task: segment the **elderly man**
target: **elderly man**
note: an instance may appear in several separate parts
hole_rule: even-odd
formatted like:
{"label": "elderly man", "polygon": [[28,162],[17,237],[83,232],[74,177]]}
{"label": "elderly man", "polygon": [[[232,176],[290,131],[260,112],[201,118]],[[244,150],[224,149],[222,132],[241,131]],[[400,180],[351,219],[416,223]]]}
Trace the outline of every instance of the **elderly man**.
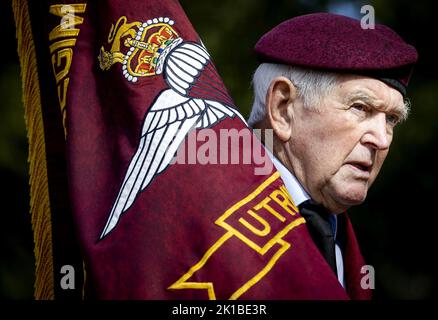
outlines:
{"label": "elderly man", "polygon": [[384,25],[376,25],[375,29],[362,29],[359,21],[339,15],[320,13],[298,17],[280,24],[261,38],[255,48],[257,56],[262,63],[255,72],[253,81],[255,98],[249,121],[250,126],[261,129],[272,129],[274,138],[272,159],[300,213],[306,220],[308,230],[317,247],[344,288],[351,287],[345,276],[347,262],[345,252],[354,235],[345,212],[351,206],[360,204],[365,200],[368,190],[376,178],[388,153],[393,136],[394,127],[407,118],[409,109],[405,99],[407,84],[417,57],[416,49],[406,43],[393,31]]}

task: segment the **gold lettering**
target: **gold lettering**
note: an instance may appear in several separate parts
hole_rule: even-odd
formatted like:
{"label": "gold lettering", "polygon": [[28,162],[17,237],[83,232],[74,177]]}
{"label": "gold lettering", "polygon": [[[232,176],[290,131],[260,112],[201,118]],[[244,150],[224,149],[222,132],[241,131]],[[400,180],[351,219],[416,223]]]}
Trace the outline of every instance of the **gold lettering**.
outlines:
{"label": "gold lettering", "polygon": [[73,49],[76,43],[76,38],[79,34],[79,29],[74,27],[82,24],[84,19],[76,14],[83,14],[86,9],[86,4],[58,4],[56,5],[51,5],[49,9],[50,13],[61,18],[60,22],[57,26],[53,28],[49,34],[49,40],[52,41],[61,38],[71,37],[68,39],[64,39],[56,41],[49,46],[50,50],[52,66],[57,85],[58,99],[62,116],[64,131],[65,136],[66,134],[66,105],[67,93],[69,82],[68,74],[71,67],[73,56]]}
{"label": "gold lettering", "polygon": [[297,210],[297,209],[293,203],[290,199],[289,196],[282,191],[277,189],[273,191],[270,195],[270,197],[284,209],[289,213],[294,216],[296,214]]}
{"label": "gold lettering", "polygon": [[[66,48],[56,52],[56,53],[52,55],[52,63],[53,69],[57,83],[68,74],[69,70],[71,66],[73,51],[71,48]],[[65,63],[64,68],[57,72],[57,69],[61,67],[63,65],[61,64],[63,59],[65,59]],[[55,66],[56,63],[56,68]]]}
{"label": "gold lettering", "polygon": [[268,222],[253,211],[251,210],[247,210],[248,214],[252,216],[255,219],[262,224],[264,228],[262,230],[258,229],[249,223],[243,218],[240,218],[238,221],[252,232],[257,235],[263,237],[269,234],[271,229],[269,224]]}
{"label": "gold lettering", "polygon": [[286,221],[285,217],[284,217],[276,211],[267,203],[271,201],[272,200],[268,197],[267,197],[254,207],[255,210],[259,210],[262,208],[266,209],[269,212],[282,222],[284,222]]}
{"label": "gold lettering", "polygon": [[63,112],[65,108],[66,104],[66,95],[69,82],[69,78],[66,78],[65,80],[58,85],[58,97],[61,110]]}
{"label": "gold lettering", "polygon": [[63,40],[60,40],[50,45],[50,53],[53,53],[55,50],[68,47],[74,47],[76,42],[76,39],[67,39]]}
{"label": "gold lettering", "polygon": [[83,18],[76,15],[76,13],[84,13],[86,8],[86,4],[68,4],[70,5],[62,4],[50,6],[50,13],[51,13],[62,18],[61,23],[54,28],[49,34],[49,41],[62,37],[76,37],[79,33],[79,29],[73,27],[82,24],[84,20]]}

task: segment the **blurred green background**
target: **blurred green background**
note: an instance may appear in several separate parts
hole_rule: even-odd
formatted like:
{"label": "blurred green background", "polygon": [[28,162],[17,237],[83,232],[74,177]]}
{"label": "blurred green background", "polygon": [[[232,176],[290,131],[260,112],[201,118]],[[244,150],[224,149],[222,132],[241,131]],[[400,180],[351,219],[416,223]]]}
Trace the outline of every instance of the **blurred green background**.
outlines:
{"label": "blurred green background", "polygon": [[[391,150],[380,176],[370,192],[365,204],[349,210],[367,263],[373,265],[376,271],[375,299],[428,299],[438,297],[438,286],[435,263],[438,259],[437,240],[436,196],[438,174],[436,156],[438,141],[438,89],[436,40],[438,31],[436,15],[438,7],[435,1],[388,0],[378,1],[264,0],[180,0],[186,13],[209,51],[217,68],[232,96],[244,115],[248,116],[252,98],[250,83],[252,74],[258,64],[252,52],[254,45],[260,36],[282,21],[297,15],[321,11],[338,13],[359,18],[361,5],[370,4],[375,7],[376,21],[390,26],[418,49],[420,59],[413,76],[408,93],[412,103],[412,112],[408,121],[397,128]],[[2,48],[0,66],[0,176],[2,213],[0,239],[0,299],[32,299],[34,275],[33,238],[30,221],[26,130],[24,120],[24,111],[21,100],[21,82],[16,46],[14,24],[10,0],[0,0],[0,20]]]}

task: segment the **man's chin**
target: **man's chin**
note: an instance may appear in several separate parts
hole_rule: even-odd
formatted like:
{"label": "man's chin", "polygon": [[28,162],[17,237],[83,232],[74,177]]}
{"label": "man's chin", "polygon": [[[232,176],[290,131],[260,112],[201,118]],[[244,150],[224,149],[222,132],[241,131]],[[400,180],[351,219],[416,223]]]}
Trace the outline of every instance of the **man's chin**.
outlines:
{"label": "man's chin", "polygon": [[348,188],[342,188],[339,193],[338,191],[337,198],[339,203],[342,204],[342,207],[348,208],[352,206],[360,205],[361,204],[365,201],[367,195],[368,187],[363,184],[358,184],[360,185],[355,185],[351,186]]}
{"label": "man's chin", "polygon": [[364,193],[358,193],[350,194],[346,196],[343,197],[342,201],[344,205],[348,205],[349,207],[362,204],[365,201],[367,193],[366,192]]}

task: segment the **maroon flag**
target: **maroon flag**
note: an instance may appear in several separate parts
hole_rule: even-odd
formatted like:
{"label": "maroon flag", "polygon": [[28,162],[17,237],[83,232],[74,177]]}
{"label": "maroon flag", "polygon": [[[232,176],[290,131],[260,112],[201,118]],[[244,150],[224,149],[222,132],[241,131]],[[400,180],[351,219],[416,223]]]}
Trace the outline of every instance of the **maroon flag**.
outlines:
{"label": "maroon flag", "polygon": [[[64,292],[58,286],[62,264],[73,264],[77,273],[84,263],[86,296],[107,299],[348,299],[348,296],[310,238],[303,219],[274,167],[229,96],[213,64],[212,59],[177,1],[31,1],[16,0],[15,7],[17,26],[29,31],[27,40],[19,41],[22,66],[33,72],[34,82],[25,82],[25,99],[34,93],[26,91],[26,83],[42,95],[27,101],[26,109],[40,118],[46,162],[34,170],[34,185],[48,186],[47,197],[39,201],[52,206],[50,213],[42,208],[35,216],[43,215],[51,223],[52,231],[34,225],[37,247],[46,248],[48,254],[38,260],[43,271],[47,266],[54,275],[52,289],[40,278],[36,279],[41,292]],[[34,53],[34,70],[26,64],[23,42],[28,41]],[[37,235],[45,233],[54,237],[49,241],[39,241]],[[65,216],[62,232],[55,229],[60,216]],[[48,178],[39,180],[41,168],[46,168]],[[61,244],[55,251],[56,243],[72,243],[64,251]],[[81,254],[78,264],[78,250],[74,245],[77,240]],[[41,299],[54,296],[38,294]],[[360,283],[350,283],[355,289]],[[24,79],[31,77],[24,72]]]}

